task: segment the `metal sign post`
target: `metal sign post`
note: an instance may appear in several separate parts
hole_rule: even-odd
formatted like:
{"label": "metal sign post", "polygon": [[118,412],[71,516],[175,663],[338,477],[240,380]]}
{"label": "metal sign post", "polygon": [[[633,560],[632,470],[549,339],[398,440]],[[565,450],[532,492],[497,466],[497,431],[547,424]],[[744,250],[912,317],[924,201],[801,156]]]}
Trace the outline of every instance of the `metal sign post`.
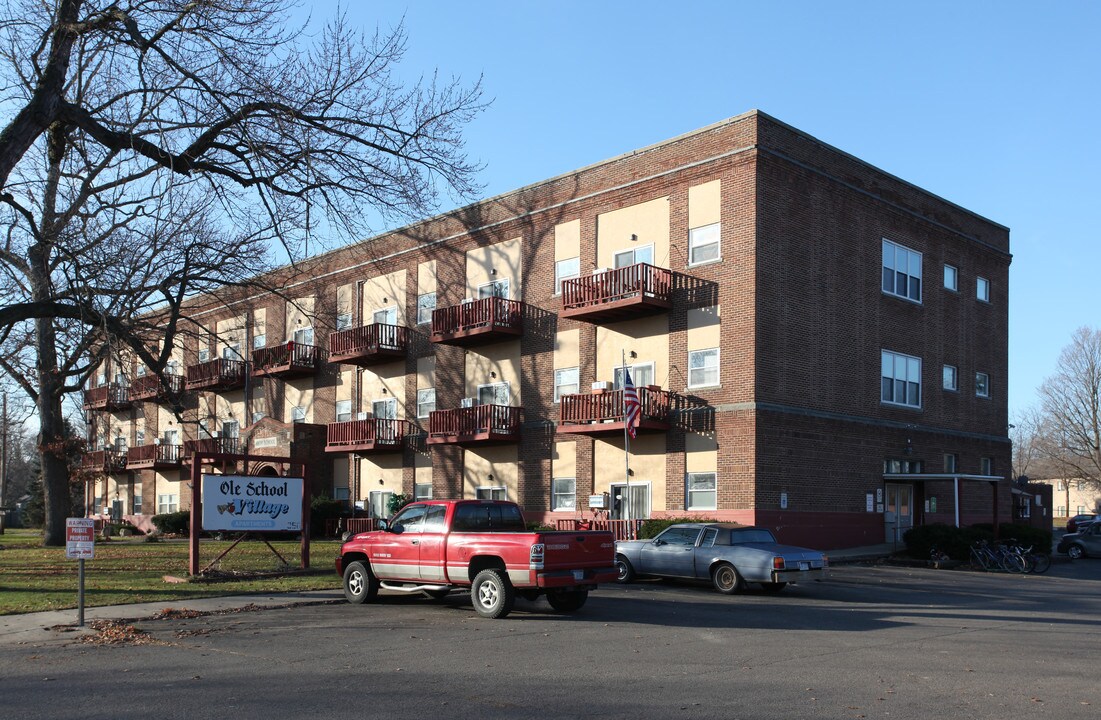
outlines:
{"label": "metal sign post", "polygon": [[66,518],[66,558],[78,560],[78,626],[84,627],[84,597],[85,575],[85,559],[94,559],[94,520],[90,518]]}

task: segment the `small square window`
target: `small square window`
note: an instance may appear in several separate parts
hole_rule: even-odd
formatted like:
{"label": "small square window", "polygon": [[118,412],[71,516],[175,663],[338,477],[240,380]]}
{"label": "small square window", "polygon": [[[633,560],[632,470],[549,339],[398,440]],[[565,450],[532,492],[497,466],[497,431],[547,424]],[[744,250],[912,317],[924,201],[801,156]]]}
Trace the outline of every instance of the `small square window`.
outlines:
{"label": "small square window", "polygon": [[553,501],[552,506],[554,511],[574,511],[576,508],[576,478],[553,478]]}
{"label": "small square window", "polygon": [[882,242],[882,289],[884,293],[910,300],[917,303],[922,303],[922,254],[885,239]]}
{"label": "small square window", "polygon": [[944,287],[949,290],[954,291],[958,291],[958,271],[956,267],[946,264],[944,267]]}
{"label": "small square window", "polygon": [[719,348],[711,348],[702,350],[690,351],[688,359],[688,387],[711,387],[719,385]]}
{"label": "small square window", "polygon": [[986,302],[990,302],[990,284],[988,280],[978,276],[976,283],[976,298],[981,301]]}
{"label": "small square window", "polygon": [[694,265],[718,260],[721,258],[720,245],[721,230],[719,222],[709,225],[689,230],[689,264]]}
{"label": "small square window", "polygon": [[267,334],[263,333],[253,335],[253,349],[260,349],[266,347],[266,335]]}
{"label": "small square window", "polygon": [[346,422],[352,419],[352,400],[341,400],[336,402],[335,415],[336,413],[336,422]]}
{"label": "small square window", "polygon": [[433,485],[430,483],[415,483],[414,488],[414,496],[416,500],[425,500],[433,498]]}
{"label": "small square window", "polygon": [[943,387],[945,390],[956,391],[958,390],[958,372],[956,367],[948,365],[943,365]]}
{"label": "small square window", "polygon": [[418,296],[417,305],[417,323],[420,325],[431,323],[432,318],[432,314],[436,307],[436,292],[422,294]]}
{"label": "small square window", "polygon": [[417,418],[425,418],[429,417],[430,413],[436,409],[436,392],[435,388],[417,389]]}
{"label": "small square window", "polygon": [[352,324],[352,313],[339,313],[336,317],[336,331],[342,331],[351,328]]}
{"label": "small square window", "polygon": [[989,457],[982,457],[980,460],[980,473],[985,476],[993,476],[993,459]]}
{"label": "small square window", "polygon": [[944,454],[944,471],[947,473],[953,473],[957,472],[957,456],[954,454]]}
{"label": "small square window", "polygon": [[580,271],[579,257],[574,257],[561,260],[555,262],[555,294],[561,294],[562,290],[562,281],[565,280],[579,277]]}
{"label": "small square window", "polygon": [[921,359],[889,351],[881,350],[881,401],[888,404],[901,405],[917,408],[921,408]]}
{"label": "small square window", "polygon": [[987,373],[976,372],[975,379],[975,392],[976,396],[986,398],[990,397],[989,377]]}
{"label": "small square window", "polygon": [[554,402],[559,402],[564,395],[570,395],[579,393],[579,369],[575,367],[555,370]]}
{"label": "small square window", "polygon": [[306,408],[302,406],[294,406],[292,409],[292,423],[302,423],[306,421]]}
{"label": "small square window", "polygon": [[710,472],[708,473],[688,473],[687,478],[686,498],[688,510],[713,510],[717,508],[717,496],[716,473]]}

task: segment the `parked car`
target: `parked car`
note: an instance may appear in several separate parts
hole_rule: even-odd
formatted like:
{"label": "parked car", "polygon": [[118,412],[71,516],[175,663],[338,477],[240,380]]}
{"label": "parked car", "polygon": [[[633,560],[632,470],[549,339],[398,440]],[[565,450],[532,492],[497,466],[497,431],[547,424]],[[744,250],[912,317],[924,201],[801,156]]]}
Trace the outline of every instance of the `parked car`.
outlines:
{"label": "parked car", "polygon": [[1067,521],[1066,530],[1067,533],[1075,533],[1084,525],[1095,522],[1098,516],[1095,514],[1080,514],[1071,518]]}
{"label": "parked car", "polygon": [[1073,559],[1078,559],[1089,556],[1101,557],[1101,522],[1092,522],[1079,526],[1078,532],[1064,535],[1057,546],[1057,551],[1068,555]]}
{"label": "parked car", "polygon": [[821,551],[779,544],[768,528],[728,523],[685,523],[671,526],[650,540],[620,541],[616,543],[616,563],[619,582],[628,582],[637,577],[653,577],[710,580],[717,590],[726,594],[734,594],[744,589],[747,583],[758,583],[767,591],[779,591],[789,583],[824,579],[828,574],[828,558]]}

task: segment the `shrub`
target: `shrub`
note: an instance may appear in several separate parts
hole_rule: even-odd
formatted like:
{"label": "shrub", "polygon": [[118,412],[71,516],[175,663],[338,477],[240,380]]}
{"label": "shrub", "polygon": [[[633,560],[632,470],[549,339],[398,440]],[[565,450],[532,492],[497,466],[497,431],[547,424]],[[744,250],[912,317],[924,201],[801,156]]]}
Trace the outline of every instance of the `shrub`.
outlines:
{"label": "shrub", "polygon": [[333,499],[325,496],[312,497],[310,510],[311,536],[318,537],[323,536],[327,520],[347,516],[349,512],[347,502]]}
{"label": "shrub", "polygon": [[182,510],[178,512],[154,515],[152,521],[154,525],[161,533],[166,534],[186,535],[189,533],[190,515],[190,511],[186,510]]}
{"label": "shrub", "polygon": [[680,518],[663,518],[646,520],[641,524],[638,534],[638,539],[649,539],[655,537],[671,525],[690,522],[695,523],[706,523],[719,522],[714,519],[694,517],[682,517]]}
{"label": "shrub", "polygon": [[[1030,526],[1010,523],[1001,523],[999,527],[999,538],[1003,540],[1013,539],[1025,547],[1031,546],[1035,552],[1049,553],[1052,546],[1052,532]],[[993,538],[993,524],[980,524],[971,527],[987,532]]]}
{"label": "shrub", "polygon": [[[935,547],[955,560],[966,561],[970,559],[970,546],[980,540],[992,541],[994,537],[993,525],[988,523],[959,528],[943,524],[934,524],[912,528],[905,533],[903,539],[907,547],[907,554],[918,559],[929,559],[931,548]],[[1004,523],[999,525],[999,538],[1003,540],[1013,538],[1025,546],[1032,545],[1034,549],[1043,552],[1049,552],[1051,545],[1051,532],[1027,526]]]}

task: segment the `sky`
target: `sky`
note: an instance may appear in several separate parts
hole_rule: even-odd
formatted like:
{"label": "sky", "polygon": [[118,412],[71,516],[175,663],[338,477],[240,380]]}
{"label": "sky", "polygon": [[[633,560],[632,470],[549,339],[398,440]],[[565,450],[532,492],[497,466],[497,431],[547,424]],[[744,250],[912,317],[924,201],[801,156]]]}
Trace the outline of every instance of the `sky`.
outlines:
{"label": "sky", "polygon": [[[1101,327],[1101,302],[1097,297],[1101,247],[1096,215],[1101,206],[1101,4],[1092,0],[959,2],[807,1],[648,1],[379,1],[350,3],[348,19],[370,32],[404,23],[409,47],[400,72],[411,79],[439,70],[441,77],[481,78],[492,105],[469,126],[465,135],[469,157],[484,163],[482,198],[496,195],[757,109],[907,181],[1010,228],[1013,259],[1010,272],[1010,375],[1007,386],[992,378],[992,392],[1007,391],[1011,417],[1037,403],[1036,389],[1055,369],[1059,354],[1079,326]],[[317,21],[337,12],[336,0],[307,3]]]}

